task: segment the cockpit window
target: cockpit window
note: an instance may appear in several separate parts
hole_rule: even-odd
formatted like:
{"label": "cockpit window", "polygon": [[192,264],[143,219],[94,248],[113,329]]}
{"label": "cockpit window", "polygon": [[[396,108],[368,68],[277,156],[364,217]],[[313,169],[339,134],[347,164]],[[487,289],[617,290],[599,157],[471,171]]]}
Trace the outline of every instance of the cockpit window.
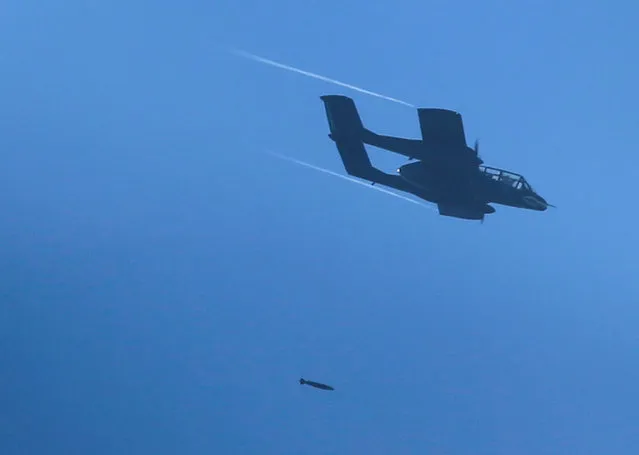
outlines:
{"label": "cockpit window", "polygon": [[510,186],[518,190],[529,191],[533,190],[523,176],[505,170],[484,166],[480,166],[479,169],[489,178]]}

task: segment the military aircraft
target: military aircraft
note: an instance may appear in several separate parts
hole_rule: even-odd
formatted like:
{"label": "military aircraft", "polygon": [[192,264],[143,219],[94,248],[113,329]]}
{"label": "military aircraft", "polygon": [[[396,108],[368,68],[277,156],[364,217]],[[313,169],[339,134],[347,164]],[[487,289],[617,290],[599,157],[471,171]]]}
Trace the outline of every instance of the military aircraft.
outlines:
{"label": "military aircraft", "polygon": [[[484,220],[485,215],[495,213],[495,208],[490,203],[544,212],[551,205],[533,189],[522,175],[485,165],[478,153],[478,143],[472,148],[467,145],[461,114],[454,111],[435,108],[418,108],[417,112],[422,138],[414,139],[388,136],[377,134],[364,127],[354,102],[351,98],[339,95],[325,95],[320,97],[324,104],[330,132],[329,136],[335,143],[346,171],[349,175],[370,181],[373,185],[378,184],[412,194],[427,201],[437,204],[440,215],[472,220]],[[398,175],[386,173],[372,166],[364,144],[395,152],[417,161],[405,164],[397,169]]]}

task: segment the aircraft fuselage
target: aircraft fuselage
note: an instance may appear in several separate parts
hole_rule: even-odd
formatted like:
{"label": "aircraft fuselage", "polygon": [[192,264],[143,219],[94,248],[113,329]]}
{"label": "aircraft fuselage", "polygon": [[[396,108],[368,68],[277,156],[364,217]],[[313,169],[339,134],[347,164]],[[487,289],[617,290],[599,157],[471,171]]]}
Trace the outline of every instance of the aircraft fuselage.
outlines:
{"label": "aircraft fuselage", "polygon": [[[492,203],[544,212],[548,207],[547,201],[529,188],[518,188],[509,181],[493,179],[478,167],[470,168],[462,168],[455,166],[449,170],[438,166],[429,166],[427,162],[420,161],[402,165],[397,171],[400,177],[415,189],[413,194],[431,202],[437,202],[443,199],[464,202],[472,202],[480,205]],[[495,209],[487,205],[486,213],[493,213]]]}

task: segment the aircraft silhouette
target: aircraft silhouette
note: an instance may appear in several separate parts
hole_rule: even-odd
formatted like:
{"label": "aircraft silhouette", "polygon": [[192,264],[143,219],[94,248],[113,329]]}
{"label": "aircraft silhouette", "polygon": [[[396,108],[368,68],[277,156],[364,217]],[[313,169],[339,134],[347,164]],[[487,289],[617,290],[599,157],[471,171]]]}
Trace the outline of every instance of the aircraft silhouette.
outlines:
{"label": "aircraft silhouette", "polygon": [[[346,171],[349,175],[415,195],[422,199],[437,204],[440,215],[472,220],[484,220],[485,215],[495,213],[495,208],[490,203],[544,212],[551,205],[533,189],[523,176],[512,172],[484,165],[478,153],[478,143],[472,148],[467,145],[461,114],[450,110],[434,108],[420,108],[416,110],[423,139],[410,139],[377,134],[364,127],[354,102],[351,98],[339,95],[326,95],[320,97],[324,104],[330,132],[329,136],[335,143]],[[364,144],[395,152],[417,161],[406,164],[397,169],[398,175],[386,173],[372,166]]]}

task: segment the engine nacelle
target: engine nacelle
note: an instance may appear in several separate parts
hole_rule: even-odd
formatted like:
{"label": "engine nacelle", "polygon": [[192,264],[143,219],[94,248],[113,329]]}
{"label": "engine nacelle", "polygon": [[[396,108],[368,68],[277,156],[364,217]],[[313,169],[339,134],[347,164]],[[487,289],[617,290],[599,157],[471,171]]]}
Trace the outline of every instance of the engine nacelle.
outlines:
{"label": "engine nacelle", "polygon": [[402,178],[408,182],[413,185],[421,188],[425,188],[430,176],[428,171],[426,167],[420,162],[415,162],[413,163],[406,164],[397,169],[397,171]]}

